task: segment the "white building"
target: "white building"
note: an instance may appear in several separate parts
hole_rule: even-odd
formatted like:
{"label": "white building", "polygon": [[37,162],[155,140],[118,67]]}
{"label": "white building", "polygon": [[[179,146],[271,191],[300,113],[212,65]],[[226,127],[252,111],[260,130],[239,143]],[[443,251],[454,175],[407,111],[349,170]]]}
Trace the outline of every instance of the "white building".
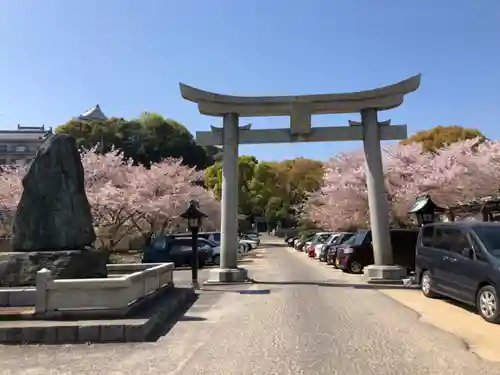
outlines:
{"label": "white building", "polygon": [[12,164],[21,165],[29,163],[35,156],[40,146],[44,143],[46,139],[52,132],[52,128],[47,129],[43,126],[40,127],[24,126],[17,125],[17,129],[11,130],[0,130],[0,165]]}
{"label": "white building", "polygon": [[87,121],[106,121],[108,118],[105,116],[100,107],[98,103],[96,106],[88,110],[79,116],[78,115],[77,119]]}

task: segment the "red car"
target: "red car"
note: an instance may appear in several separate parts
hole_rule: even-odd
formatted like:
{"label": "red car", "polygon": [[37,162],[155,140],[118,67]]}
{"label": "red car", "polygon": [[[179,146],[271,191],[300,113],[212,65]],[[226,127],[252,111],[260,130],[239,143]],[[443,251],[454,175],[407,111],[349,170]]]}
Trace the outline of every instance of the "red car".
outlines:
{"label": "red car", "polygon": [[315,258],[315,245],[310,245],[307,250],[308,256],[311,258]]}

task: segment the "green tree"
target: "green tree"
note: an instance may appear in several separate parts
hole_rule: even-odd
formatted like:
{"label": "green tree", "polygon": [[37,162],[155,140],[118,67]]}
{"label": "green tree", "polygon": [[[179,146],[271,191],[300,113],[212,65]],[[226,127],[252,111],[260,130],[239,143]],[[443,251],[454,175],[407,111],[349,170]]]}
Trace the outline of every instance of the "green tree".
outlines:
{"label": "green tree", "polygon": [[[295,213],[293,207],[303,202],[309,192],[312,192],[320,188],[323,180],[323,167],[321,162],[302,158],[280,162],[259,162],[254,156],[240,156],[239,161],[239,212],[245,215],[263,217],[273,227],[277,222],[291,219]],[[205,179],[205,185],[213,191],[220,200],[221,195],[222,181],[222,165],[218,162],[206,170]]]}
{"label": "green tree", "polygon": [[56,132],[70,134],[76,138],[80,147],[91,148],[99,144],[99,150],[106,153],[113,147],[123,151],[125,157],[132,158],[135,162],[147,165],[169,157],[182,158],[186,165],[203,169],[213,164],[215,158],[221,151],[216,148],[204,148],[196,144],[192,135],[184,126],[172,119],[166,119],[158,114],[145,112],[135,119],[129,121],[119,118],[112,118],[106,121],[83,121],[74,119],[63,125],[56,128]]}
{"label": "green tree", "polygon": [[466,128],[458,126],[437,126],[428,130],[418,132],[411,137],[400,142],[402,144],[421,143],[424,149],[424,150],[433,152],[446,146],[453,143],[469,139],[479,138],[484,142],[485,137],[478,129]]}
{"label": "green tree", "polygon": [[[254,177],[255,168],[258,163],[257,159],[252,156],[240,156],[238,162],[239,207],[241,214],[249,214],[251,211],[251,201],[252,197],[251,182]],[[218,199],[221,199],[222,187],[222,166],[221,162],[217,162],[206,169],[205,176],[205,185],[212,190]]]}

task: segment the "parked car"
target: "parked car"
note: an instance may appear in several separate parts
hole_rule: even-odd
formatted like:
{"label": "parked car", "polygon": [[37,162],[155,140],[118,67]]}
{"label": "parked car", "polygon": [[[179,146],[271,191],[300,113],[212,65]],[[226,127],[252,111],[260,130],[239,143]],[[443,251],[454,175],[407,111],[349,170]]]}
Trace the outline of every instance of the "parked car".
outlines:
{"label": "parked car", "polygon": [[[207,246],[211,247],[213,251],[212,256],[209,262],[216,265],[220,265],[220,255],[221,253],[220,244],[214,241],[212,241],[202,237],[203,238],[198,238],[198,242]],[[240,257],[250,251],[250,245],[246,244],[238,243],[238,254]],[[178,236],[175,238],[188,238],[191,242],[191,237],[182,236]]]}
{"label": "parked car", "polygon": [[321,242],[314,244],[314,257],[317,259],[319,259],[321,251],[328,245],[332,243],[340,234],[341,233],[333,233],[323,242]]}
{"label": "parked car", "polygon": [[219,232],[200,232],[199,234],[198,232],[198,237],[202,237],[207,239],[218,244],[220,244],[221,238],[221,233]]}
{"label": "parked car", "polygon": [[246,234],[242,234],[240,237],[241,240],[251,241],[255,244],[254,247],[256,247],[260,245],[260,240],[259,236],[255,236]]}
{"label": "parked car", "polygon": [[293,242],[293,246],[296,250],[301,251],[306,241],[310,240],[311,239],[316,235],[317,231],[311,230],[306,230],[308,231],[301,232]]}
{"label": "parked car", "polygon": [[[220,244],[221,238],[221,233],[219,232],[199,232],[198,234],[198,238],[204,238],[208,240],[217,244]],[[183,232],[179,233],[170,233],[167,235],[178,238],[181,237],[191,237],[191,233],[189,232]]]}
{"label": "parked car", "polygon": [[[190,264],[192,255],[192,239],[189,237],[180,237],[168,235],[166,236],[160,236],[152,239],[149,245],[143,248],[142,263],[155,263],[172,262],[177,267]],[[203,238],[197,239],[198,245],[198,260],[200,268],[209,262],[214,262],[214,249],[217,250],[215,244],[210,242]],[[220,259],[220,248],[219,250],[219,261]]]}
{"label": "parked car", "polygon": [[[372,236],[370,230],[360,230],[349,240],[338,248],[336,255],[335,266],[345,272],[354,273],[361,273],[364,267],[374,263],[374,257],[372,245]],[[415,250],[419,231],[416,229],[390,229],[390,236],[393,252],[394,264],[405,267],[410,271],[415,270]]]}
{"label": "parked car", "polygon": [[293,231],[288,232],[284,238],[284,242],[288,244],[290,240],[297,237],[298,233],[296,230],[291,230]]}
{"label": "parked car", "polygon": [[[327,259],[327,263],[328,265],[332,265],[336,268],[338,268],[337,255],[341,250],[342,248],[346,246],[350,246],[355,240],[355,238],[357,234],[357,232],[355,233],[340,244],[336,246],[331,246],[328,250]],[[370,240],[371,242],[371,237]]]}
{"label": "parked car", "polygon": [[475,307],[484,320],[494,323],[500,323],[500,304],[499,300],[500,286],[500,223],[464,221],[462,222],[438,223],[426,225],[421,228],[416,251],[416,277],[420,284],[422,293],[426,296],[431,298],[440,295],[454,299]]}
{"label": "parked car", "polygon": [[247,252],[258,247],[258,243],[256,241],[252,240],[247,237],[243,237],[239,239],[239,244],[243,246],[244,247],[246,252]]}
{"label": "parked car", "polygon": [[322,244],[326,242],[333,233],[331,232],[318,232],[320,233],[316,233],[312,238],[305,242],[304,251],[308,253],[316,251],[315,250],[315,245],[318,244]]}
{"label": "parked car", "polygon": [[299,251],[302,251],[307,241],[308,241],[314,237],[314,234],[310,234],[308,235],[302,236],[297,239],[294,244],[294,248]]}
{"label": "parked car", "polygon": [[291,237],[286,240],[287,245],[293,247],[293,245],[295,241],[298,237]]}
{"label": "parked car", "polygon": [[[329,240],[325,245],[320,248],[319,255],[318,257],[320,262],[327,262],[328,255],[331,251],[333,257],[333,249],[342,244],[349,239],[355,235],[355,233],[349,232],[343,232],[332,236],[333,238],[329,239]],[[336,255],[336,249],[335,253]]]}
{"label": "parked car", "polygon": [[242,238],[254,241],[258,244],[257,245],[258,247],[260,244],[260,237],[258,232],[247,232],[242,235]]}

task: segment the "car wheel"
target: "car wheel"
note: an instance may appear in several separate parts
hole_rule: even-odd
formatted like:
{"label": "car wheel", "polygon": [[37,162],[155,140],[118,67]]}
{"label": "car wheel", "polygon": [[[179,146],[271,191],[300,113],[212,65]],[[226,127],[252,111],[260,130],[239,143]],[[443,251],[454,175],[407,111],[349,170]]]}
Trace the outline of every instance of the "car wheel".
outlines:
{"label": "car wheel", "polygon": [[429,298],[433,298],[437,297],[437,295],[432,289],[433,282],[432,275],[430,271],[425,271],[422,276],[421,281],[421,290],[424,296],[428,297]]}
{"label": "car wheel", "polygon": [[214,264],[219,266],[220,264],[220,255],[215,255],[212,259],[212,261]]}
{"label": "car wheel", "polygon": [[348,270],[350,273],[357,274],[361,273],[363,269],[363,267],[360,262],[355,261],[351,261],[348,266]]}
{"label": "car wheel", "polygon": [[477,295],[477,299],[476,303],[477,309],[482,318],[487,321],[491,323],[500,323],[500,309],[499,302],[496,290],[492,285],[486,285],[480,289]]}

